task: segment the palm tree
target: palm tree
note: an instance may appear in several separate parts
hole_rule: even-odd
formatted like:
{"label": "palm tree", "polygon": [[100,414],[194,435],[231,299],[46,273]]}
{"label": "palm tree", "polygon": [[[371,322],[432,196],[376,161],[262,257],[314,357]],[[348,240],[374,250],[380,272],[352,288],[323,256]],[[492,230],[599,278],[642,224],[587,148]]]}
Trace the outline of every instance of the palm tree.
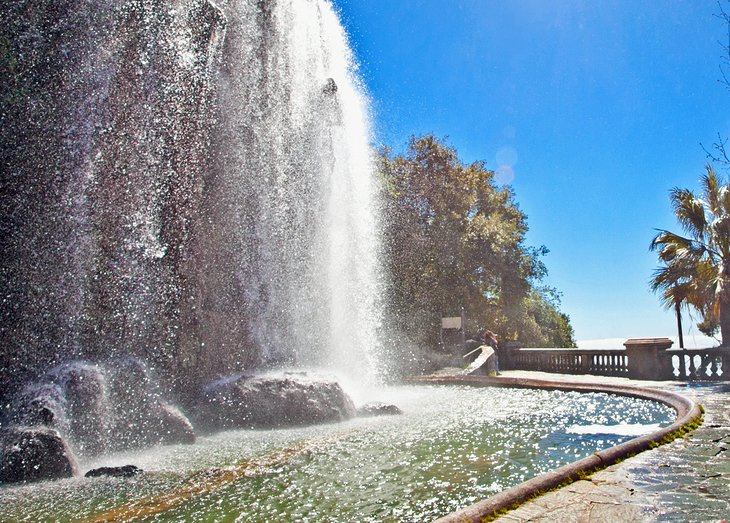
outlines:
{"label": "palm tree", "polygon": [[684,270],[678,264],[668,264],[658,268],[649,282],[653,292],[661,292],[661,300],[667,310],[674,309],[676,315],[680,349],[684,347],[681,314],[682,305],[689,306],[689,302],[692,297],[692,272]]}
{"label": "palm tree", "polygon": [[719,324],[722,347],[730,343],[730,188],[718,178],[711,165],[706,165],[706,174],[700,178],[702,193],[700,198],[687,189],[674,188],[670,194],[672,208],[686,236],[661,229],[651,244],[651,249],[657,251],[659,259],[664,265],[656,271],[651,281],[653,291],[662,291],[662,301],[669,307],[674,307],[678,312],[683,303],[698,310],[704,318],[699,330],[712,335]]}

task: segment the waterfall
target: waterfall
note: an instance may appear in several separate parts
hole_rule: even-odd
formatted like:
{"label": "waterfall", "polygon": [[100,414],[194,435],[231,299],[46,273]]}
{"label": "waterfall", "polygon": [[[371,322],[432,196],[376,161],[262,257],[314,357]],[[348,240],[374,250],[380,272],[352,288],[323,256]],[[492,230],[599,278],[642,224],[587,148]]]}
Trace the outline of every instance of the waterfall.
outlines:
{"label": "waterfall", "polygon": [[[29,8],[19,0],[8,0],[0,27],[9,44],[1,50],[13,69],[13,83],[4,84],[0,139],[17,147],[3,147],[2,250],[2,365],[16,377],[42,372],[52,366],[80,358],[100,360],[131,355],[145,359],[178,387],[212,376],[264,366],[316,366],[372,378],[378,371],[378,331],[380,323],[377,204],[369,146],[370,128],[367,102],[345,34],[330,0],[145,0],[61,1]],[[5,377],[8,391],[20,386]]]}

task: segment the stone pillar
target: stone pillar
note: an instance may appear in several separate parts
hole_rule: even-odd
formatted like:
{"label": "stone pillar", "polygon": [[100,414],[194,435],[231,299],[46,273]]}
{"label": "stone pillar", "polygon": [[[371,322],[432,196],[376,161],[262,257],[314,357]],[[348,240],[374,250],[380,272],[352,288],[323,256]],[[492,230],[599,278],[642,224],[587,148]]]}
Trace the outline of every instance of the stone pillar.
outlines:
{"label": "stone pillar", "polygon": [[672,380],[674,378],[671,360],[671,355],[665,352],[674,344],[669,338],[639,338],[637,339],[628,339],[624,344],[628,360],[628,368],[629,378],[633,379],[654,380]]}

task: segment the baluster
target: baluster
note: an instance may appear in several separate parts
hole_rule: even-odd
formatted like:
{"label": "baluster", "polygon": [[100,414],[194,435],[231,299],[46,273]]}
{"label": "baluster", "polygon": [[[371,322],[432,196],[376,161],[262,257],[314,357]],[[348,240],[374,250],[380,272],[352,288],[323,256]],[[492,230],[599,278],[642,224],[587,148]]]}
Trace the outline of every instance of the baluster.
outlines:
{"label": "baluster", "polygon": [[724,359],[722,355],[718,354],[717,357],[716,369],[717,379],[718,381],[722,381],[725,374],[724,369],[724,363],[725,365]]}
{"label": "baluster", "polygon": [[714,368],[713,370],[712,368],[712,379],[715,380],[719,380],[719,379],[721,375],[721,359],[718,355],[714,355],[712,361]]}
{"label": "baluster", "polygon": [[701,356],[701,361],[702,363],[700,377],[701,380],[707,380],[711,374],[711,367],[712,363],[710,354],[705,352]]}
{"label": "baluster", "polygon": [[678,368],[679,374],[679,376],[678,376],[680,380],[685,380],[687,376],[687,371],[686,367],[685,358],[686,357],[684,353],[683,353],[678,356],[679,364]]}
{"label": "baluster", "polygon": [[694,381],[698,378],[697,357],[697,355],[691,355],[690,357],[689,364],[689,368],[690,380]]}

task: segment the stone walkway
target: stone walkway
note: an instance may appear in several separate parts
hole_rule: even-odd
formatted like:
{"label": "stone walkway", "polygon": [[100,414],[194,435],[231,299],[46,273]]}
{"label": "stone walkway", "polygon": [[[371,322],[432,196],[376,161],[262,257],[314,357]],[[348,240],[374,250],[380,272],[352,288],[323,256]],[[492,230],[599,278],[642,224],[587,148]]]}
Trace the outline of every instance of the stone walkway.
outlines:
{"label": "stone walkway", "polygon": [[561,375],[521,371],[506,371],[504,376],[600,383],[627,384],[668,389],[689,396],[705,407],[705,423],[695,431],[671,443],[643,453],[556,491],[550,492],[496,519],[500,523],[552,522],[579,523],[685,522],[692,523],[719,522],[730,518],[730,402],[730,384],[691,385],[674,382],[641,382],[618,378],[587,376]]}

